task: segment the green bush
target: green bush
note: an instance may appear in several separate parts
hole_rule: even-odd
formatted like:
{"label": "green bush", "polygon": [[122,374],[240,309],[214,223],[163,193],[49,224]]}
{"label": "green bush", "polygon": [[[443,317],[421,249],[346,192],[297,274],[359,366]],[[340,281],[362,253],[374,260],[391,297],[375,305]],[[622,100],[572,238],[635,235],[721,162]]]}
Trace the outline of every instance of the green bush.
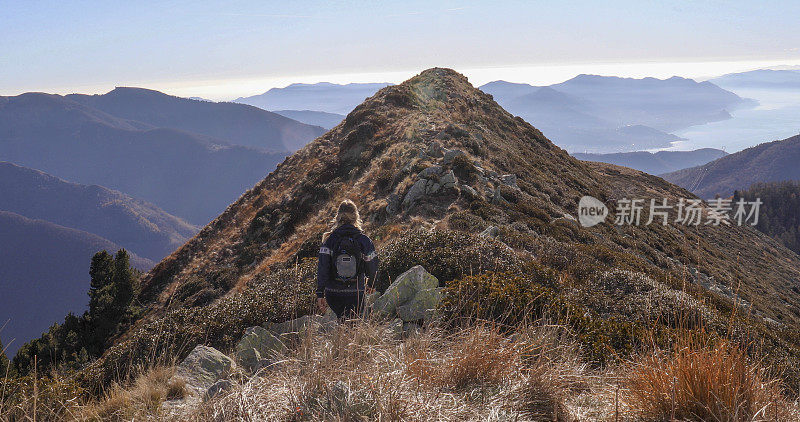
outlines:
{"label": "green bush", "polygon": [[477,319],[494,321],[512,325],[516,325],[526,320],[542,318],[546,308],[554,301],[556,293],[553,289],[556,283],[556,275],[551,269],[535,264],[529,264],[523,273],[499,272],[488,272],[478,275],[470,275],[454,280],[447,284],[443,298],[442,312],[447,320],[463,320],[470,321]]}
{"label": "green bush", "polygon": [[513,251],[500,242],[478,236],[450,230],[435,229],[431,231],[415,230],[405,233],[384,247],[380,256],[381,260],[376,287],[382,291],[386,289],[392,280],[413,266],[421,265],[429,272],[438,278],[442,284],[463,276],[482,273],[488,271],[520,271],[521,263]]}

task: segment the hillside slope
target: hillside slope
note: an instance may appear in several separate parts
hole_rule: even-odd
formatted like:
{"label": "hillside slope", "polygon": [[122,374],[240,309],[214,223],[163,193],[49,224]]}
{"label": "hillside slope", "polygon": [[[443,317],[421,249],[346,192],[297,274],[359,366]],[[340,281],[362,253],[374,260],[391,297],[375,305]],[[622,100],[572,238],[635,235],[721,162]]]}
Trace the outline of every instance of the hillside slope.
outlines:
{"label": "hillside slope", "polygon": [[[106,239],[90,233],[57,225],[46,221],[31,219],[6,211],[0,211],[0,301],[0,325],[9,322],[0,334],[8,349],[7,354],[12,356],[23,343],[42,334],[52,324],[62,320],[67,312],[82,313],[88,301],[87,294],[89,287],[89,265],[92,255],[100,250],[116,251],[122,247]],[[154,262],[131,254],[131,264],[138,269],[147,270],[153,266]]]}
{"label": "hillside slope", "polygon": [[[724,334],[724,322],[746,317],[748,331],[772,346],[773,360],[800,362],[796,333],[800,322],[800,257],[751,227],[663,225],[619,226],[607,223],[584,229],[573,220],[579,198],[589,194],[611,206],[623,198],[691,198],[692,194],[655,176],[612,165],[582,163],[551,143],[537,129],[502,109],[490,96],[474,88],[465,77],[449,69],[434,68],[396,86],[384,88],[352,111],[344,122],[293,155],[187,243],[145,275],[139,301],[148,306],[148,314],[119,339],[119,343],[85,372],[92,380],[109,380],[116,362],[131,362],[157,351],[183,354],[200,342],[228,349],[246,327],[308,311],[312,299],[314,259],[321,236],[341,199],[352,198],[359,203],[367,232],[375,239],[382,259],[378,287],[414,265],[422,265],[448,286],[471,275],[555,274],[519,288],[554,290],[565,300],[568,315],[584,315],[574,322],[598,361],[609,359],[608,350],[631,351],[645,326],[675,324],[688,311]],[[181,340],[180,346],[163,346],[164,332]],[[747,317],[733,311],[744,303],[751,310]]]}
{"label": "hillside slope", "polygon": [[264,177],[288,152],[271,153],[239,146],[227,146],[217,139],[169,128],[155,128],[144,123],[122,119],[56,95],[30,93],[12,97],[0,97],[0,160],[34,168],[76,183],[105,186],[153,203],[168,212],[195,224],[205,224],[254,183]]}
{"label": "hillside slope", "polygon": [[128,250],[154,261],[158,261],[176,249],[200,229],[170,214],[152,204],[97,185],[81,185],[68,182],[45,173],[6,162],[0,162],[0,210],[12,212],[33,219],[42,220],[95,234],[124,247]]}
{"label": "hillside slope", "polygon": [[120,118],[141,122],[157,127],[178,129],[220,139],[230,144],[258,148],[270,151],[283,151],[294,152],[324,132],[322,128],[301,123],[281,115],[243,104],[201,101],[173,96],[149,89],[126,87],[120,87],[101,95],[84,95],[78,94],[66,95],[67,99],[80,103]]}
{"label": "hillside slope", "polygon": [[748,189],[753,183],[792,180],[800,180],[800,168],[797,164],[800,160],[800,135],[786,139],[765,143],[734,153],[702,165],[662,175],[666,180],[690,190],[702,198],[712,198],[716,195],[729,196],[736,190]]}

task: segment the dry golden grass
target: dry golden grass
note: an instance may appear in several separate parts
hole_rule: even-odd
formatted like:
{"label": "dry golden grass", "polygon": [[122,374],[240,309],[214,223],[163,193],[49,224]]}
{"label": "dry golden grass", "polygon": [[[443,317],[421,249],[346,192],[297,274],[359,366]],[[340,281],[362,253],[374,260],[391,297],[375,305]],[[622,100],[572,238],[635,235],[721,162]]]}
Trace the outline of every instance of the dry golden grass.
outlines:
{"label": "dry golden grass", "polygon": [[160,411],[161,405],[164,401],[183,398],[187,395],[186,382],[179,378],[173,379],[175,368],[171,367],[160,366],[149,369],[134,382],[132,386],[127,387],[117,384],[110,389],[101,400],[85,406],[76,418],[80,420],[106,420],[119,421],[159,419],[163,416]]}
{"label": "dry golden grass", "polygon": [[491,420],[520,419],[571,420],[568,399],[580,392],[588,392],[588,385],[582,382],[586,372],[573,341],[564,335],[562,327],[528,326],[519,329],[512,335],[502,335],[495,325],[479,325],[453,333],[433,327],[404,340],[397,339],[383,324],[372,321],[360,321],[354,324],[341,326],[330,333],[302,339],[295,349],[273,368],[239,385],[226,396],[205,403],[188,418],[196,420],[322,420],[331,421],[388,420]]}
{"label": "dry golden grass", "polygon": [[627,401],[635,411],[648,420],[679,420],[733,422],[754,421],[781,421],[800,420],[800,414],[785,400],[779,381],[768,373],[767,369],[758,362],[748,358],[747,353],[739,346],[724,340],[718,341],[714,344],[703,344],[696,340],[686,340],[672,353],[653,353],[645,355],[632,363],[627,380]]}

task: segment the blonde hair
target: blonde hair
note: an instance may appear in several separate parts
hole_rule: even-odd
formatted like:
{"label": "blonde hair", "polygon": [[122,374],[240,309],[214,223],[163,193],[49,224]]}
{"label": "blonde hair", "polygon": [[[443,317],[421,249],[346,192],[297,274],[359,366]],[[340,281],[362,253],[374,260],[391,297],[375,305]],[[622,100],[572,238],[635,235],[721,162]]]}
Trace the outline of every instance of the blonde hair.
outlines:
{"label": "blonde hair", "polygon": [[325,242],[332,232],[337,228],[345,224],[349,224],[352,225],[359,230],[362,230],[362,221],[356,204],[351,199],[346,199],[340,203],[335,218],[331,221],[332,228],[323,234],[322,241]]}

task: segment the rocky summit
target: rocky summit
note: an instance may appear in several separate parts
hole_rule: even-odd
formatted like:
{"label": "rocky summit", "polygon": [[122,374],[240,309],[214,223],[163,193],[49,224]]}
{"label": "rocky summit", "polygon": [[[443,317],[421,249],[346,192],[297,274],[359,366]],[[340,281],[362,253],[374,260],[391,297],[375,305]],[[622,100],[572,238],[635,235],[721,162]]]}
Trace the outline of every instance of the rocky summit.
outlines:
{"label": "rocky summit", "polygon": [[[510,312],[467,303],[478,295],[499,300],[511,307],[521,300],[542,305],[530,315],[561,315],[576,331],[596,363],[633,351],[646,327],[668,337],[677,324],[702,322],[708,329],[726,335],[752,335],[768,347],[769,359],[785,364],[787,380],[796,383],[800,351],[800,257],[751,227],[671,224],[614,225],[612,221],[616,202],[624,198],[662,199],[695,198],[690,193],[659,178],[619,166],[579,162],[549,141],[540,131],[501,108],[492,97],[473,87],[464,76],[450,69],[433,68],[395,86],[383,88],[352,111],[340,124],[291,156],[195,236],[146,275],[138,299],[146,311],[85,374],[89,379],[107,383],[121,362],[136,362],[154,353],[186,356],[196,344],[202,343],[230,351],[249,327],[285,321],[312,312],[315,260],[320,240],[341,200],[350,198],[360,206],[366,232],[374,239],[381,259],[377,288],[401,290],[390,283],[419,264],[432,276],[416,277],[421,284],[436,280],[437,287],[425,285],[430,295],[442,295],[442,313],[451,314],[470,309],[484,317],[503,316],[505,323],[514,321]],[[609,220],[587,229],[576,221],[578,201],[586,194],[598,199],[612,210]],[[406,321],[400,309],[412,310],[405,297],[402,304],[387,305],[388,314]],[[731,320],[740,324],[731,334],[726,328]]]}

